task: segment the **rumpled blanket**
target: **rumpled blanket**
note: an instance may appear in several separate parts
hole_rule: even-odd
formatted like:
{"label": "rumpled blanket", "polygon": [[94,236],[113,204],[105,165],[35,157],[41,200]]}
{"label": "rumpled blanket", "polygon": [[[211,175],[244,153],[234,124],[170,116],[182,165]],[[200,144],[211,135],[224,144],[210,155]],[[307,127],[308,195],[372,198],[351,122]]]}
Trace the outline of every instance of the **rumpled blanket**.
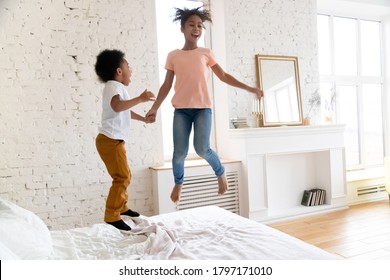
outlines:
{"label": "rumpled blanket", "polygon": [[152,259],[168,259],[175,248],[175,241],[169,230],[157,223],[153,223],[146,217],[141,216],[137,218],[124,218],[125,222],[133,229],[130,231],[121,231],[110,225],[102,223],[94,225],[90,227],[78,228],[68,230],[56,231],[51,232],[53,243],[54,253],[51,259],[64,259],[105,260],[113,259],[117,260]]}
{"label": "rumpled blanket", "polygon": [[307,260],[316,259],[329,260],[341,258],[263,224],[247,219],[215,206],[207,206],[149,217],[141,216],[137,218],[127,217],[123,219],[133,229],[129,231],[121,231],[108,224],[98,224],[91,227],[87,227],[62,231],[51,231],[54,250],[52,259],[57,259],[124,260],[147,259],[151,260],[184,259],[211,260]]}

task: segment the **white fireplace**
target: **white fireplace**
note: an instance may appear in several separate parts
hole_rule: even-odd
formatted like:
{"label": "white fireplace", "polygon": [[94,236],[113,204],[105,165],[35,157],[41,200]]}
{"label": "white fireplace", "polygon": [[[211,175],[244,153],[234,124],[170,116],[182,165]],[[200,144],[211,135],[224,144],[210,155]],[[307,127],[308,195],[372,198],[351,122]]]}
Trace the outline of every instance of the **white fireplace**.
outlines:
{"label": "white fireplace", "polygon": [[[230,145],[228,156],[242,162],[242,177],[240,189],[240,211],[241,215],[257,221],[267,222],[315,213],[329,211],[346,208],[347,204],[344,143],[343,137],[344,131],[344,125],[323,125],[319,126],[293,126],[240,129],[229,129],[229,141]],[[303,191],[312,188],[326,189],[326,197],[325,204],[317,206],[301,206]]]}

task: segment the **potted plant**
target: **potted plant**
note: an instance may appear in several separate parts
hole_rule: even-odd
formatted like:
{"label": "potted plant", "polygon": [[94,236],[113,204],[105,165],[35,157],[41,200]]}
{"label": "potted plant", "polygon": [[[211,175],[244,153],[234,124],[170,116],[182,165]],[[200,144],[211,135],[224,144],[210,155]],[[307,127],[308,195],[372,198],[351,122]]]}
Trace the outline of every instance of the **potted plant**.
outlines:
{"label": "potted plant", "polygon": [[314,93],[312,94],[308,100],[308,109],[304,119],[303,122],[304,125],[309,125],[310,123],[311,117],[311,113],[317,110],[321,105],[321,96],[319,90],[320,89],[316,89]]}

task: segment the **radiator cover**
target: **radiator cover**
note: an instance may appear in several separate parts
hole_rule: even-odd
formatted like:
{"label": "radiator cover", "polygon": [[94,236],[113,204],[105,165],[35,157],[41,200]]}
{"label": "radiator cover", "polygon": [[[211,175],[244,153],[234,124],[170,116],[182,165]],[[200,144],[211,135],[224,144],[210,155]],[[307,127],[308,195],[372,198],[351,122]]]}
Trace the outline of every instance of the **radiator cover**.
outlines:
{"label": "radiator cover", "polygon": [[159,214],[177,211],[204,206],[213,205],[217,206],[237,214],[240,214],[240,162],[222,161],[225,167],[225,172],[228,183],[228,191],[223,195],[218,195],[218,184],[217,179],[211,167],[204,160],[198,160],[194,161],[186,161],[185,174],[180,203],[174,204],[170,198],[170,194],[174,185],[172,170],[170,164],[159,167],[152,167],[154,211],[155,214]]}

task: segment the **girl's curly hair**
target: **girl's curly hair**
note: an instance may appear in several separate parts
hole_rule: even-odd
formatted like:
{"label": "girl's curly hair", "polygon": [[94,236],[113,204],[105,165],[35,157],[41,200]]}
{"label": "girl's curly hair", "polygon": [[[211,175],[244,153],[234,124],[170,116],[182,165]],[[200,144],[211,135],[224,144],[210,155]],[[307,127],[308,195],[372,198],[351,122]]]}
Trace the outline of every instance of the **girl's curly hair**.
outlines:
{"label": "girl's curly hair", "polygon": [[181,9],[179,8],[175,8],[175,12],[174,16],[173,21],[174,22],[180,21],[181,27],[184,27],[185,23],[188,19],[190,17],[193,15],[197,15],[202,21],[203,22],[207,21],[212,22],[210,10],[206,9],[204,5],[197,8],[191,9],[185,8]]}

